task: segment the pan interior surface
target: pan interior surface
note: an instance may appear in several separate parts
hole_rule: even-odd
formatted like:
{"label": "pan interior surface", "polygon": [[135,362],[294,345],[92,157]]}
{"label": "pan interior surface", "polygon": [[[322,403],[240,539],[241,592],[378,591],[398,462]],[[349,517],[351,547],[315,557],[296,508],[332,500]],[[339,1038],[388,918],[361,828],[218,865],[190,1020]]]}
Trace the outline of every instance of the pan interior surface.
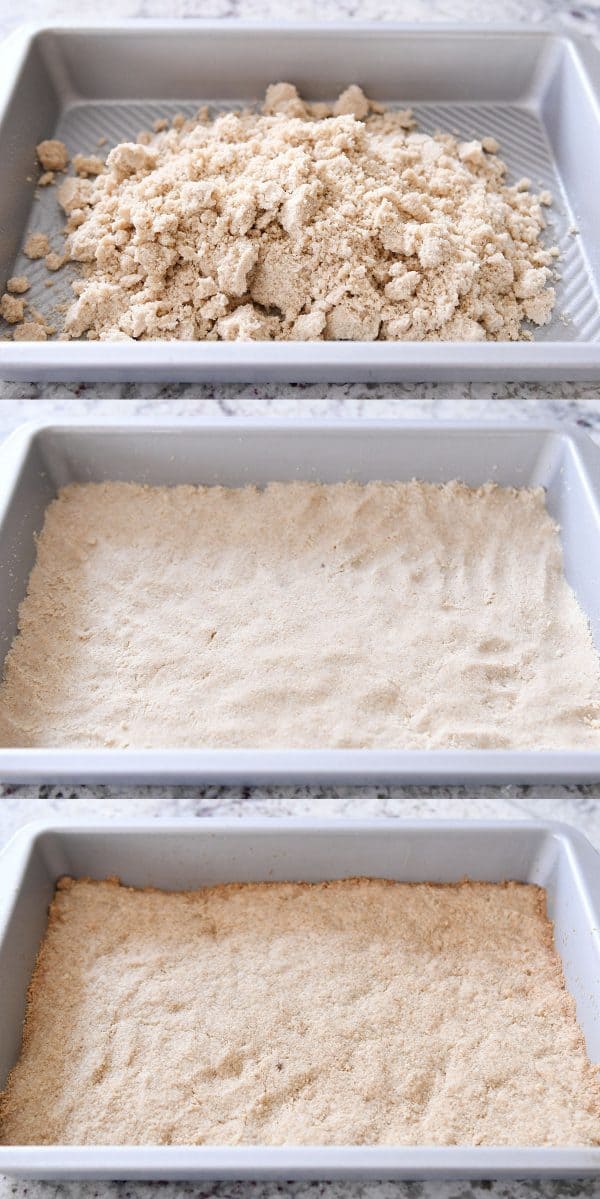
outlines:
{"label": "pan interior surface", "polygon": [[[490,136],[499,141],[499,155],[508,167],[507,183],[514,184],[526,176],[533,192],[550,190],[554,204],[544,210],[547,222],[545,244],[558,246],[560,257],[557,261],[556,302],[551,322],[543,327],[529,326],[534,342],[592,342],[600,339],[600,306],[583,236],[579,233],[567,186],[561,177],[541,112],[530,100],[514,103],[407,102],[392,102],[390,108],[412,106],[417,131],[432,134],[438,131],[452,133],[465,140]],[[151,130],[155,120],[181,113],[190,118],[207,99],[201,97],[191,102],[153,100],[148,102],[84,101],[65,107],[52,134],[66,143],[70,153],[105,154],[118,142],[135,140],[141,130]],[[60,329],[66,304],[72,301],[71,283],[78,273],[76,266],[69,264],[57,272],[48,271],[43,260],[31,261],[21,251],[7,273],[27,276],[32,286],[26,299],[42,312],[52,326]],[[55,186],[38,189],[38,198],[33,201],[22,242],[32,233],[47,233],[53,251],[63,252],[63,214],[58,205]],[[240,106],[240,100],[208,103],[212,114]],[[273,67],[273,79],[277,76],[277,63]]]}

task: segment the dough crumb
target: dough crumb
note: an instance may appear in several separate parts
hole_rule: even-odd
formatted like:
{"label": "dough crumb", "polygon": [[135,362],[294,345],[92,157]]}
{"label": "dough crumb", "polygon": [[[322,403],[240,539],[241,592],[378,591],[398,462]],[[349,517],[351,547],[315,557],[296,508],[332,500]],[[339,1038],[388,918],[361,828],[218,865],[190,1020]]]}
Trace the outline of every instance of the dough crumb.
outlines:
{"label": "dough crumb", "polygon": [[64,212],[70,216],[70,228],[74,230],[84,219],[84,210],[88,204],[91,191],[91,182],[77,177],[68,176],[62,183],[57,192],[57,199]]}
{"label": "dough crumb", "polygon": [[69,156],[67,148],[63,142],[55,139],[49,139],[39,143],[36,147],[36,155],[41,166],[44,170],[53,172],[65,170],[69,162]]}
{"label": "dough crumb", "polygon": [[47,327],[43,324],[36,321],[26,321],[15,328],[13,335],[14,341],[46,341],[48,336]]}
{"label": "dough crumb", "polygon": [[333,107],[333,116],[353,115],[358,120],[362,120],[368,115],[369,109],[369,102],[362,91],[362,89],[356,85],[351,85],[341,94]]}
{"label": "dough crumb", "polygon": [[35,233],[30,235],[25,244],[23,253],[29,258],[33,260],[44,258],[50,251],[50,245],[47,235],[43,233]]}
{"label": "dough crumb", "polygon": [[73,156],[72,164],[76,175],[83,177],[99,175],[104,170],[105,164],[104,160],[100,157],[96,155],[91,155],[77,154]]}
{"label": "dough crumb", "polygon": [[17,324],[24,320],[24,301],[6,293],[0,298],[0,314],[4,320],[11,324]]}
{"label": "dough crumb", "polygon": [[48,270],[53,271],[57,271],[63,266],[65,261],[64,256],[54,252],[48,253],[45,258],[45,264]]}
{"label": "dough crumb", "polygon": [[6,287],[8,292],[20,293],[24,293],[30,289],[30,283],[26,276],[19,275],[21,276],[13,276],[8,279]]}

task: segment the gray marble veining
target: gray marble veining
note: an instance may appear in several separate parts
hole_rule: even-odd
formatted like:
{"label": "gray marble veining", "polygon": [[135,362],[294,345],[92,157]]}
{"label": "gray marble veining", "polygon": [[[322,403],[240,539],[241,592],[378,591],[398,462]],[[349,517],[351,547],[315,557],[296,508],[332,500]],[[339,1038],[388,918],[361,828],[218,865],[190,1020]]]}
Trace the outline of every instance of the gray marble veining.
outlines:
{"label": "gray marble veining", "polygon": [[570,422],[593,434],[600,429],[600,388],[597,396],[554,395],[547,387],[539,397],[530,397],[515,385],[511,395],[499,396],[490,385],[489,395],[481,385],[478,397],[469,396],[466,388],[457,385],[440,390],[439,397],[406,396],[386,397],[379,394],[380,389],[369,390],[353,384],[347,387],[299,386],[294,389],[274,386],[257,386],[213,387],[210,397],[162,396],[129,398],[97,397],[80,385],[77,396],[65,397],[0,399],[0,439],[4,438],[19,424],[27,421],[72,420],[165,421],[222,419],[227,417],[273,419],[392,419],[399,422],[416,421],[479,421],[493,423]]}

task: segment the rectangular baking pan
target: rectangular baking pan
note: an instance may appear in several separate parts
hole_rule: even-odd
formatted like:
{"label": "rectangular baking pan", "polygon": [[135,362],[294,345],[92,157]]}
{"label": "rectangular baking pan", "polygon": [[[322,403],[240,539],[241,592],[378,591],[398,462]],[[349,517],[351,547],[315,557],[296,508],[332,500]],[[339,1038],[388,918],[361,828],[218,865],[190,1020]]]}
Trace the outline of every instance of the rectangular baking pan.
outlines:
{"label": "rectangular baking pan", "polygon": [[[509,879],[540,884],[547,889],[549,913],[569,990],[574,997],[590,1060],[600,1062],[600,858],[583,836],[560,823],[486,822],[319,821],[282,819],[218,821],[211,819],[191,821],[74,822],[26,827],[14,839],[0,861],[0,1090],[19,1052],[26,993],[56,879],[62,874],[100,878],[117,874],[126,884],[181,890],[228,881],[319,880],[360,875],[382,876],[403,881],[455,882],[465,877],[493,882]],[[348,1178],[501,1178],[589,1176],[600,1172],[600,1148],[458,1147],[405,1147],[392,1145],[348,1147],[180,1147],[0,1147],[0,1172],[26,1177],[61,1179]]]}
{"label": "rectangular baking pan", "polygon": [[[400,424],[390,421],[325,422],[319,421],[228,421],[187,425],[76,425],[22,426],[0,449],[0,669],[17,629],[17,613],[35,557],[35,533],[41,529],[45,509],[60,487],[71,482],[118,480],[155,484],[263,485],[272,480],[409,480],[415,477],[436,483],[458,478],[473,486],[492,480],[504,485],[542,485],[547,489],[547,507],[561,528],[565,573],[590,621],[596,645],[600,647],[600,450],[587,436],[566,426],[508,426],[479,424]],[[600,781],[600,751],[415,751],[368,749],[127,749],[66,749],[58,747],[32,749],[0,748],[0,779],[20,783],[45,782],[275,784],[353,784],[375,783],[463,784],[532,782],[549,784]]]}
{"label": "rectangular baking pan", "polygon": [[50,28],[26,27],[9,38],[0,52],[0,160],[4,168],[0,202],[0,284],[12,273],[25,271],[34,283],[28,297],[40,309],[70,297],[69,268],[53,277],[54,290],[47,292],[44,262],[32,263],[17,253],[31,231],[58,232],[58,207],[52,187],[35,199],[35,144],[52,135],[65,140],[71,151],[95,151],[100,136],[112,143],[134,138],[160,116],[194,112],[201,102],[224,106],[257,102],[271,81],[289,79],[310,99],[331,99],[351,82],[359,82],[369,95],[388,104],[413,107],[420,130],[450,129],[467,138],[488,134],[497,137],[513,183],[527,175],[535,188],[548,188],[555,198],[548,235],[561,249],[557,308],[550,326],[535,331],[533,343],[373,343],[63,342],[31,343],[0,342],[0,374],[5,378],[35,380],[172,380],[313,381],[598,379],[600,375],[600,242],[597,225],[597,197],[600,192],[600,56],[593,42],[550,29],[345,22],[291,24],[186,20],[182,22],[138,21],[98,26],[73,23]]}

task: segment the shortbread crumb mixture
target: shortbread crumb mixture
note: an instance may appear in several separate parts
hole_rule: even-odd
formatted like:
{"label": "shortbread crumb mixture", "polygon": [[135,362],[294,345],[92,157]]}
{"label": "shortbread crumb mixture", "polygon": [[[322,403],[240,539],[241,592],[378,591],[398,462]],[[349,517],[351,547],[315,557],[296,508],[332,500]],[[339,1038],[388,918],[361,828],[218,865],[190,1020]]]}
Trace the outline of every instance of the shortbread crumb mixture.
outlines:
{"label": "shortbread crumb mixture", "polygon": [[517,490],[488,484],[474,490],[460,483],[273,483],[264,488],[156,487],[110,482],[67,486],[48,508],[26,597],[19,609],[19,632],[8,655],[0,695],[0,744],[7,746],[209,747],[596,748],[600,745],[600,666],[586,619],[564,577],[559,534],[545,507],[543,489]]}
{"label": "shortbread crumb mixture", "polygon": [[[430,136],[415,131],[410,111],[394,112],[368,100],[356,84],[348,88],[333,106],[305,103],[290,83],[269,86],[262,111],[244,110],[211,117],[205,109],[194,120],[157,121],[156,132],[112,148],[104,165],[98,156],[74,156],[75,175],[62,181],[57,195],[67,217],[67,255],[83,266],[83,276],[73,284],[77,298],[66,313],[66,336],[108,339],[338,340],[511,340],[530,335],[523,322],[548,323],[556,297],[550,281],[557,248],[543,246],[543,206],[552,202],[549,193],[534,194],[526,178],[508,186],[495,139],[460,141],[448,132]],[[63,159],[52,142],[40,161],[58,166]]]}
{"label": "shortbread crumb mixture", "polygon": [[600,1143],[600,1078],[587,1057],[572,998],[566,991],[541,888],[517,883],[401,884],[379,879],[352,879],[322,883],[229,884],[186,893],[128,889],[113,881],[66,880],[59,882],[31,986],[21,1056],[0,1102],[0,1142],[11,1144],[479,1144],[592,1145]]}

